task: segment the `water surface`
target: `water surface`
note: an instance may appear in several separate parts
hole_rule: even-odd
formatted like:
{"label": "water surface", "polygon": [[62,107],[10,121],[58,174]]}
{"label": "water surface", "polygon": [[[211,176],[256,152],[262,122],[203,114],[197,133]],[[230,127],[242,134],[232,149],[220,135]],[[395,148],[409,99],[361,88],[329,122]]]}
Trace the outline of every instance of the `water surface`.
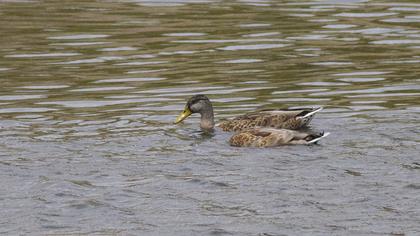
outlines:
{"label": "water surface", "polygon": [[[420,185],[419,134],[420,104],[420,36],[419,19],[420,4],[413,0],[397,1],[271,1],[155,0],[111,1],[0,1],[0,195],[0,233],[7,235],[419,235],[420,210],[418,206]],[[178,126],[171,124],[188,97],[198,93],[207,94],[213,102],[217,119],[227,118],[257,109],[324,106],[324,111],[313,120],[312,130],[332,132],[331,136],[314,146],[289,146],[267,149],[231,148],[227,142],[230,134],[218,132],[211,136],[199,132],[197,115]]]}

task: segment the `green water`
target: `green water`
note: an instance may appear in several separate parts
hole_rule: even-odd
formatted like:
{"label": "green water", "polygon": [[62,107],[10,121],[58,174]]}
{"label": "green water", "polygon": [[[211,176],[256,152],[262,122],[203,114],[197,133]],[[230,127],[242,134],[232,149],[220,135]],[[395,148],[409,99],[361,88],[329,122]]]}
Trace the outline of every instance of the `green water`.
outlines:
{"label": "green water", "polygon": [[[420,57],[420,4],[415,1],[211,1],[146,1],[7,1],[0,1],[0,165],[0,233],[8,235],[319,235],[415,235],[419,233],[420,212],[417,208],[419,181]],[[262,108],[311,107],[323,106],[325,110],[314,118],[312,128],[333,133],[316,146],[289,146],[272,149],[243,149],[230,147],[227,143],[230,134],[219,132],[210,137],[199,132],[197,115],[178,126],[171,124],[189,96],[199,93],[208,95],[213,102],[217,119],[231,117]]]}

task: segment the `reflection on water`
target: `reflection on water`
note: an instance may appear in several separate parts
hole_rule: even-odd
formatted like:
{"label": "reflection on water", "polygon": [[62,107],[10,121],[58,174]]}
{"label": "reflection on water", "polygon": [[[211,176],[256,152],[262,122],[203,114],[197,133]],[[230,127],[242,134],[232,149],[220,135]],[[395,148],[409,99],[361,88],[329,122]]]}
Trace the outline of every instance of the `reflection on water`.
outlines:
{"label": "reflection on water", "polygon": [[[358,235],[417,235],[420,213],[415,206],[419,187],[418,159],[420,94],[419,73],[420,52],[419,5],[416,1],[288,1],[136,0],[82,2],[0,1],[0,81],[0,179],[1,195],[0,234],[115,235],[155,234],[160,235],[212,234],[221,235],[327,235],[348,233]],[[197,116],[178,126],[171,124],[188,97],[198,93],[206,94],[213,100],[217,120],[263,108],[324,106],[326,110],[313,121],[313,129],[331,132],[331,136],[318,146],[255,150],[228,147],[229,134],[218,132],[209,136],[199,131]]]}

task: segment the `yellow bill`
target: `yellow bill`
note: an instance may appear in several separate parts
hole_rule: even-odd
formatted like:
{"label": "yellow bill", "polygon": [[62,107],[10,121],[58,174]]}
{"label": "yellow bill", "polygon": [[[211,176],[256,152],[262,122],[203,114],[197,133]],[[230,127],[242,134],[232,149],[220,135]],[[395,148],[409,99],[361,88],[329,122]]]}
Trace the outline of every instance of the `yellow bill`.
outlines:
{"label": "yellow bill", "polygon": [[174,123],[176,124],[182,121],[192,114],[191,110],[187,107],[185,107],[184,111],[177,117]]}

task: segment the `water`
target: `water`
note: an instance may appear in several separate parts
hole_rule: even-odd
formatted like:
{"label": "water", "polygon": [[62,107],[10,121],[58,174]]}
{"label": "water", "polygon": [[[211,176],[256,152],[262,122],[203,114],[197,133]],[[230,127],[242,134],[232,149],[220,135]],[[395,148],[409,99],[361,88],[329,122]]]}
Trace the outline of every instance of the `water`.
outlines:
{"label": "water", "polygon": [[[420,105],[420,37],[419,18],[420,4],[415,1],[271,1],[155,0],[121,1],[7,1],[0,1],[0,207],[0,234],[11,235],[420,235],[420,210],[418,206],[420,186],[419,133]],[[227,118],[260,108],[309,107],[324,106],[325,110],[313,120],[313,129],[331,132],[330,136],[315,146],[289,146],[266,149],[231,148],[227,143],[230,134],[218,132],[211,136],[200,133],[197,115],[178,126],[172,124],[188,97],[198,93],[207,94],[214,103],[216,118]]]}

